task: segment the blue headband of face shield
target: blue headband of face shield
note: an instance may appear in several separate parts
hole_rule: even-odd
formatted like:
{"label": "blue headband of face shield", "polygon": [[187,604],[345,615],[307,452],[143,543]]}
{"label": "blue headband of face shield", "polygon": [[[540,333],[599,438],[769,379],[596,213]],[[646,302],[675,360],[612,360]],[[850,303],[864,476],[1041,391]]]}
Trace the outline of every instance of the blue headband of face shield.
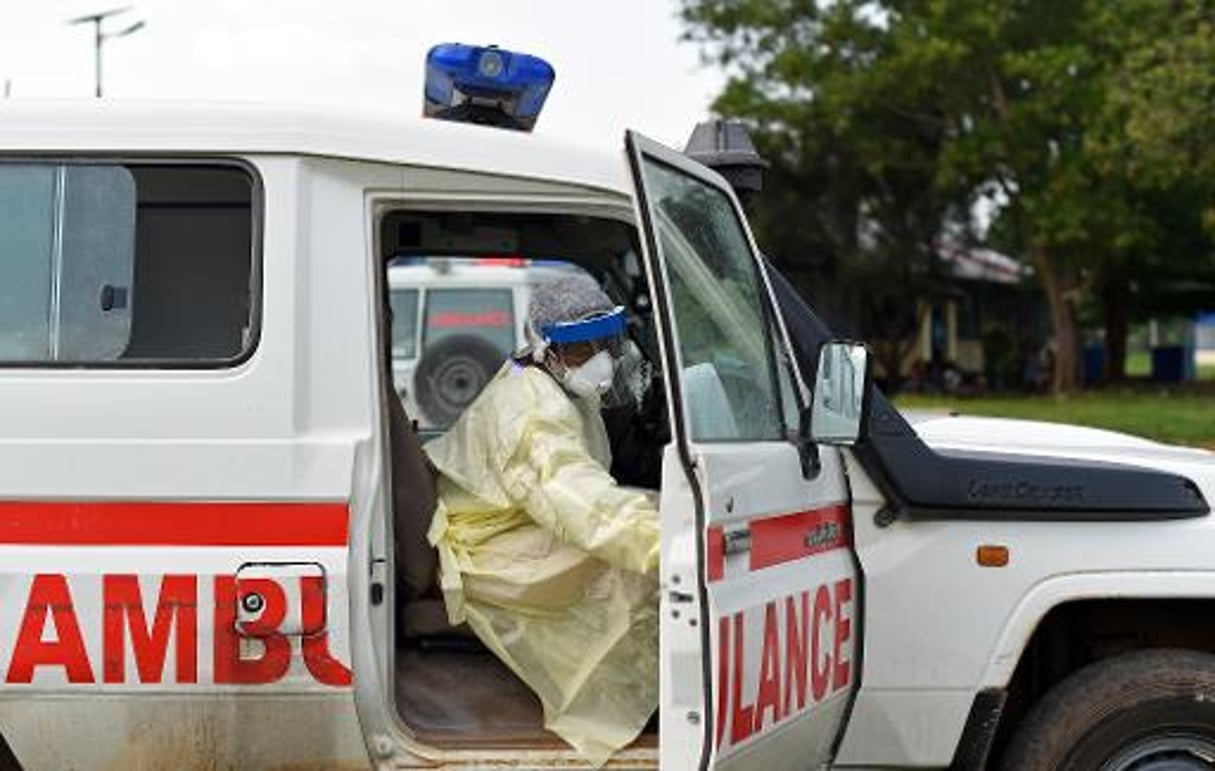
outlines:
{"label": "blue headband of face shield", "polygon": [[616,338],[623,335],[627,326],[625,310],[624,306],[618,306],[612,310],[591,318],[576,321],[562,322],[544,326],[539,331],[542,337],[550,344],[563,344],[589,342],[609,338]]}

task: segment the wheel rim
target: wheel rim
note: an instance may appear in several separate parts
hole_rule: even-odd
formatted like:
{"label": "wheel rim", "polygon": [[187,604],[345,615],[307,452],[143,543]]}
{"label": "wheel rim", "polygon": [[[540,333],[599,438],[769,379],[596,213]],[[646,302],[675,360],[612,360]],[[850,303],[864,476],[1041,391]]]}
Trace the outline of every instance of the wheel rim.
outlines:
{"label": "wheel rim", "polygon": [[1215,738],[1189,733],[1178,733],[1165,736],[1157,736],[1141,740],[1121,749],[1101,766],[1100,771],[1208,771],[1215,763]]}

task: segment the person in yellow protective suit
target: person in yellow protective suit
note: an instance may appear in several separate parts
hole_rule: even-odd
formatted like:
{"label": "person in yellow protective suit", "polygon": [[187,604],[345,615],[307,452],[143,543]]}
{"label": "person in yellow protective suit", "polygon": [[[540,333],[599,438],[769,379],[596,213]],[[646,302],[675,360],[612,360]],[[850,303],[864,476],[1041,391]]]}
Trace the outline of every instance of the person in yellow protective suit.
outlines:
{"label": "person in yellow protective suit", "polygon": [[619,486],[609,473],[611,455],[599,400],[612,384],[614,363],[625,328],[624,308],[616,307],[589,276],[579,274],[540,286],[533,293],[527,321],[532,347],[508,362],[444,436],[426,445],[428,456],[437,470],[439,500],[428,537],[440,556],[440,583],[452,623],[467,622],[477,636],[537,694],[544,708],[545,725],[598,767],[639,734],[658,705],[657,572],[660,535],[654,494]]}

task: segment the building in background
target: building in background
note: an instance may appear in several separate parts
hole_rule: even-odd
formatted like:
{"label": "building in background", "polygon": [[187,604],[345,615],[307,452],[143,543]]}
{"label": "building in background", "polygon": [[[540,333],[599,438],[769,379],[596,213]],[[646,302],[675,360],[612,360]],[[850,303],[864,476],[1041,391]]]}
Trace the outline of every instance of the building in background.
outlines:
{"label": "building in background", "polygon": [[944,241],[938,248],[938,256],[948,267],[951,289],[944,297],[920,299],[916,305],[918,333],[903,358],[901,376],[909,390],[947,390],[1022,389],[1046,382],[1050,364],[1046,342],[1049,337],[1049,326],[1042,298],[1030,282],[1032,269],[1011,257],[991,249]]}

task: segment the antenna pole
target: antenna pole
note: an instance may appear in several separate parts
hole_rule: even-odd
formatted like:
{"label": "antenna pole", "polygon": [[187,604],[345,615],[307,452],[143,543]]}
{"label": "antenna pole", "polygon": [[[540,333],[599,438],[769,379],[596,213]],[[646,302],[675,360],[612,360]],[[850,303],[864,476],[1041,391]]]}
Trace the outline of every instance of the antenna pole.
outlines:
{"label": "antenna pole", "polygon": [[114,32],[107,32],[102,29],[102,25],[105,19],[130,11],[130,6],[108,10],[76,18],[68,21],[68,25],[92,24],[94,35],[95,96],[100,99],[103,95],[103,80],[102,57],[104,44],[108,39],[129,35],[145,27],[145,21],[139,21],[121,30]]}

